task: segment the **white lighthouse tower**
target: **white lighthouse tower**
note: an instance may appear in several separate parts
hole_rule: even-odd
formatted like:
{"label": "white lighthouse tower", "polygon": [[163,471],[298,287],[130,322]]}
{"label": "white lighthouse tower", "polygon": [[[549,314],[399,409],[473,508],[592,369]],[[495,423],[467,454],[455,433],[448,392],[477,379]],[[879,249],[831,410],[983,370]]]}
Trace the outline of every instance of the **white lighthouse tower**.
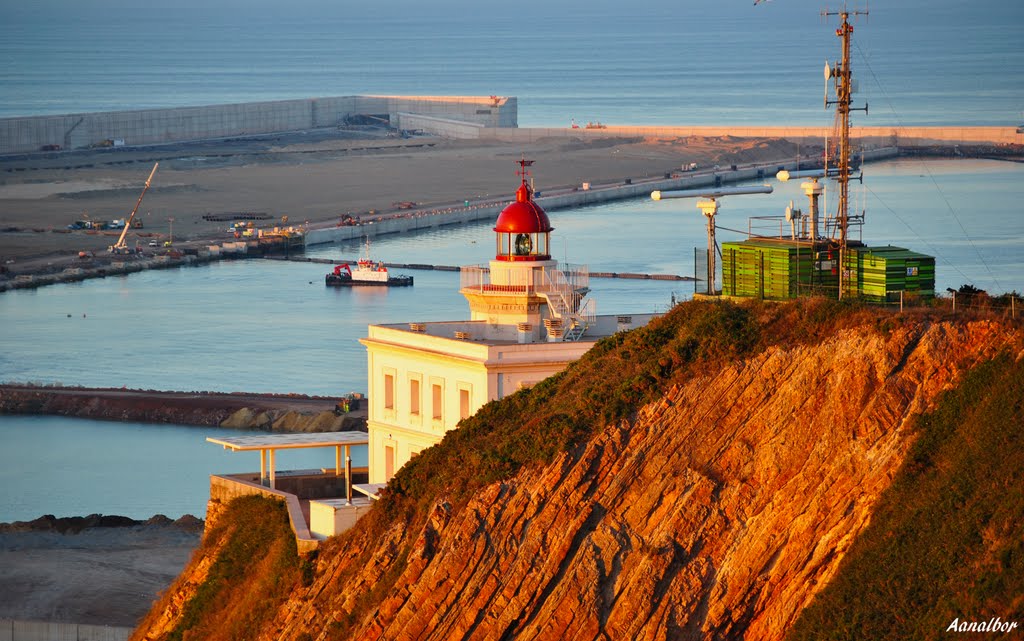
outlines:
{"label": "white lighthouse tower", "polygon": [[533,191],[527,180],[529,167],[533,161],[519,160],[522,181],[515,193],[515,200],[500,212],[495,225],[496,256],[487,267],[463,267],[461,292],[469,302],[472,320],[484,321],[491,325],[516,326],[521,343],[545,339],[551,342],[580,340],[595,322],[593,301],[584,299],[589,290],[589,274],[586,267],[565,265],[560,269],[550,255],[550,238],[553,228],[545,211],[533,198]]}
{"label": "white lighthouse tower", "polygon": [[487,265],[461,267],[460,291],[469,301],[470,320],[371,325],[362,343],[367,347],[368,383],[369,478],[371,486],[386,482],[408,460],[422,450],[441,441],[445,433],[489,401],[499,399],[558,372],[587,351],[601,337],[646,324],[653,315],[595,316],[589,293],[589,274],[586,267],[559,265],[550,255],[552,225],[542,207],[536,201],[527,179],[530,160],[519,161],[521,181],[513,201],[500,212],[494,226],[496,254]]}

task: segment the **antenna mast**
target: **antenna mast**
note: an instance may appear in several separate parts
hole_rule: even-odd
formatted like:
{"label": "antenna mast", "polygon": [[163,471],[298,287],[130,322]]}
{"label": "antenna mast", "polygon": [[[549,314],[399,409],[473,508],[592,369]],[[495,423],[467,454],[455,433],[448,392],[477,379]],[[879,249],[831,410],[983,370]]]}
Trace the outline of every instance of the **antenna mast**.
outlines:
{"label": "antenna mast", "polygon": [[[836,116],[839,142],[838,172],[835,178],[839,185],[839,199],[836,218],[838,239],[832,238],[839,246],[839,299],[843,299],[844,289],[848,287],[849,275],[846,270],[848,243],[849,207],[849,188],[851,155],[850,134],[850,111],[868,111],[867,102],[863,108],[851,108],[852,96],[852,73],[850,59],[850,44],[853,28],[849,21],[850,15],[868,15],[867,11],[849,11],[845,8],[841,11],[822,11],[823,16],[839,15],[843,21],[835,33],[842,41],[842,61],[825,66],[825,80],[833,79],[835,99],[830,101],[827,92],[825,98],[825,108],[836,104]],[[825,157],[826,173],[829,158]]]}

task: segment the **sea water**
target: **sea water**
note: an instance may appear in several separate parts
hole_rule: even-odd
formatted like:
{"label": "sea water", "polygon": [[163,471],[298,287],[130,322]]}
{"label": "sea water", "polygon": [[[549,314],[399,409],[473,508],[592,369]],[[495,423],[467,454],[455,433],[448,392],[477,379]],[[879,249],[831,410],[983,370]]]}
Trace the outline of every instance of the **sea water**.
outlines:
{"label": "sea water", "polygon": [[[455,271],[410,271],[416,282],[411,288],[326,288],[322,280],[329,264],[249,259],[138,273],[0,294],[0,381],[142,389],[270,392],[333,395],[366,390],[366,350],[359,342],[369,324],[464,319],[470,315]],[[259,469],[257,460],[210,458],[217,449],[203,440],[216,429],[109,423],[51,417],[0,416],[0,481],[6,489],[0,496],[0,521],[33,518],[45,512],[65,516],[95,512],[148,516],[150,512],[204,514],[209,473]],[[1024,223],[1019,208],[1024,165],[997,161],[936,161],[901,160],[867,165],[865,186],[853,189],[854,207],[867,209],[866,243],[896,244],[937,256],[937,291],[969,282],[994,292],[1024,291]],[[694,248],[706,247],[704,220],[691,200],[654,201],[639,199],[551,213],[553,257],[601,271],[692,275]],[[371,240],[373,257],[392,262],[456,265],[484,263],[494,255],[492,220],[416,233],[388,235]],[[691,297],[693,282],[592,278],[591,284],[598,314],[665,312],[673,301]],[[775,194],[723,198],[718,219],[720,241],[740,238],[728,229],[746,230],[747,216],[778,215],[788,201],[803,202],[798,184],[774,182]],[[310,248],[308,255],[339,260],[360,255],[360,242]]]}
{"label": "sea water", "polygon": [[519,97],[521,126],[568,126],[571,119],[629,125],[824,124],[822,68],[838,57],[837,18],[822,18],[823,9],[869,9],[869,15],[854,18],[853,67],[859,88],[854,104],[870,103],[870,115],[854,114],[858,125],[1018,125],[1024,105],[1024,51],[1018,33],[1024,21],[1024,3],[1001,0],[902,0],[898,2],[750,2],[572,0],[466,4],[455,0],[394,0],[385,3],[326,0],[188,0],[137,2],[122,0],[37,0],[27,3],[2,0],[0,8],[0,117],[198,105],[359,94],[499,95]]}
{"label": "sea water", "polygon": [[[334,395],[366,390],[366,350],[359,342],[369,324],[468,319],[468,303],[459,293],[458,272],[406,270],[416,280],[412,288],[327,288],[322,280],[331,265],[254,259],[216,262],[202,266],[143,272],[36,289],[9,291],[0,296],[0,381],[186,391],[265,392]],[[870,245],[894,244],[937,256],[937,291],[969,283],[995,293],[1024,289],[1024,223],[1018,208],[1024,165],[997,161],[933,161],[901,160],[867,165],[865,183],[851,189],[854,210],[866,209],[865,242]],[[552,212],[552,257],[599,272],[694,275],[694,248],[706,248],[705,220],[692,199],[655,202],[647,198]],[[371,240],[372,257],[389,262],[459,265],[484,264],[495,254],[493,220],[417,233],[387,235]],[[591,278],[592,295],[598,314],[656,313],[693,294],[693,282]],[[805,204],[798,183],[772,181],[774,194],[722,198],[718,220],[720,242],[741,238],[729,229],[746,231],[748,216],[780,215],[789,201]],[[360,242],[309,248],[308,256],[337,260],[355,258],[364,250]]]}
{"label": "sea water", "polygon": [[[205,441],[206,437],[239,436],[239,431],[220,428],[84,420],[56,416],[0,417],[0,487],[0,522],[30,520],[45,514],[72,516],[95,514],[117,514],[141,520],[160,513],[175,519],[187,513],[203,518],[209,497],[210,475],[259,471],[259,452],[233,452]],[[302,450],[281,450],[276,453],[276,469],[333,468],[336,464],[334,447]],[[365,446],[351,448],[354,467],[368,464]]]}
{"label": "sea water", "polygon": [[[521,126],[567,126],[571,119],[627,125],[829,124],[822,105],[824,61],[837,58],[836,17],[821,18],[819,2],[698,2],[579,0],[466,5],[456,0],[367,2],[241,0],[156,2],[40,0],[28,4],[0,0],[0,117],[166,107],[357,94],[516,95]],[[379,291],[327,289],[321,281],[327,266],[249,260],[128,275],[0,295],[0,380],[134,388],[334,394],[365,390],[366,358],[359,340],[369,323],[466,318],[455,272],[415,272],[414,288]],[[870,16],[855,18],[853,63],[858,85],[855,104],[870,103],[870,114],[855,113],[855,125],[1018,125],[1024,108],[1024,50],[1018,40],[1024,4],[999,0],[909,0],[898,3],[870,3]],[[247,454],[228,454],[204,441],[215,429],[99,422],[53,417],[0,416],[0,521],[104,512],[134,515],[204,513],[209,473],[257,469]],[[937,257],[937,290],[972,283],[995,292],[1023,289],[1022,165],[984,161],[933,162],[899,161],[869,166],[865,189],[854,188],[856,206],[868,209],[867,242],[899,244]],[[554,213],[553,256],[600,271],[693,274],[693,247],[704,247],[704,222],[692,202],[638,200]],[[491,222],[373,240],[374,256],[388,261],[454,264],[483,263],[493,254]],[[694,290],[689,283],[592,279],[599,314],[662,311]],[[743,230],[748,215],[778,215],[788,200],[804,203],[797,184],[776,185],[776,194],[723,200],[719,225]],[[319,257],[354,257],[361,249],[355,244],[313,250]]]}

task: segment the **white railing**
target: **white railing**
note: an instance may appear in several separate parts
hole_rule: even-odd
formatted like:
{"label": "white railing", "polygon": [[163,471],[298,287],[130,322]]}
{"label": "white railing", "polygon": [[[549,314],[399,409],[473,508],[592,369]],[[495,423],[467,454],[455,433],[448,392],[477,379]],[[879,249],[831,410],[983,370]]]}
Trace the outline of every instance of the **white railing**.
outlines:
{"label": "white railing", "polygon": [[565,264],[561,270],[557,270],[562,276],[566,284],[573,290],[589,289],[589,269],[587,265],[579,265]]}
{"label": "white railing", "polygon": [[586,266],[567,266],[565,270],[555,269],[513,270],[505,273],[501,283],[492,282],[490,268],[485,266],[465,266],[460,268],[460,289],[476,290],[496,294],[520,295],[525,294],[539,294],[550,290],[554,287],[567,293],[589,288],[589,272]]}

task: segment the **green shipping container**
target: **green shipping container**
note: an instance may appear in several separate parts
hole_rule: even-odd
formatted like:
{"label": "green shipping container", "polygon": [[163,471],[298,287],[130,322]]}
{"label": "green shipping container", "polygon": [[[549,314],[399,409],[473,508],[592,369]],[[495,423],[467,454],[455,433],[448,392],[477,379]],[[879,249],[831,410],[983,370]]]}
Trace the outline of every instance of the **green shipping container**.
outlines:
{"label": "green shipping container", "polygon": [[862,247],[850,252],[855,255],[858,273],[858,289],[862,297],[873,302],[891,302],[899,300],[900,292],[905,292],[925,298],[934,298],[935,276],[935,257],[894,246],[884,247]]}
{"label": "green shipping container", "polygon": [[723,295],[730,296],[760,298],[770,300],[785,300],[806,295],[835,293],[838,283],[837,261],[819,251],[815,251],[810,243],[779,239],[753,239],[745,241],[722,243],[722,261]]}
{"label": "green shipping container", "polygon": [[[839,274],[838,252],[822,247],[821,242],[814,248],[810,243],[783,239],[751,239],[747,241],[722,243],[722,294],[728,296],[761,298],[768,300],[784,300],[809,295],[838,296]],[[889,302],[899,300],[900,291],[927,298],[934,297],[935,258],[895,246],[877,247],[850,247],[845,263],[848,282],[856,286],[856,295],[873,302]]]}

